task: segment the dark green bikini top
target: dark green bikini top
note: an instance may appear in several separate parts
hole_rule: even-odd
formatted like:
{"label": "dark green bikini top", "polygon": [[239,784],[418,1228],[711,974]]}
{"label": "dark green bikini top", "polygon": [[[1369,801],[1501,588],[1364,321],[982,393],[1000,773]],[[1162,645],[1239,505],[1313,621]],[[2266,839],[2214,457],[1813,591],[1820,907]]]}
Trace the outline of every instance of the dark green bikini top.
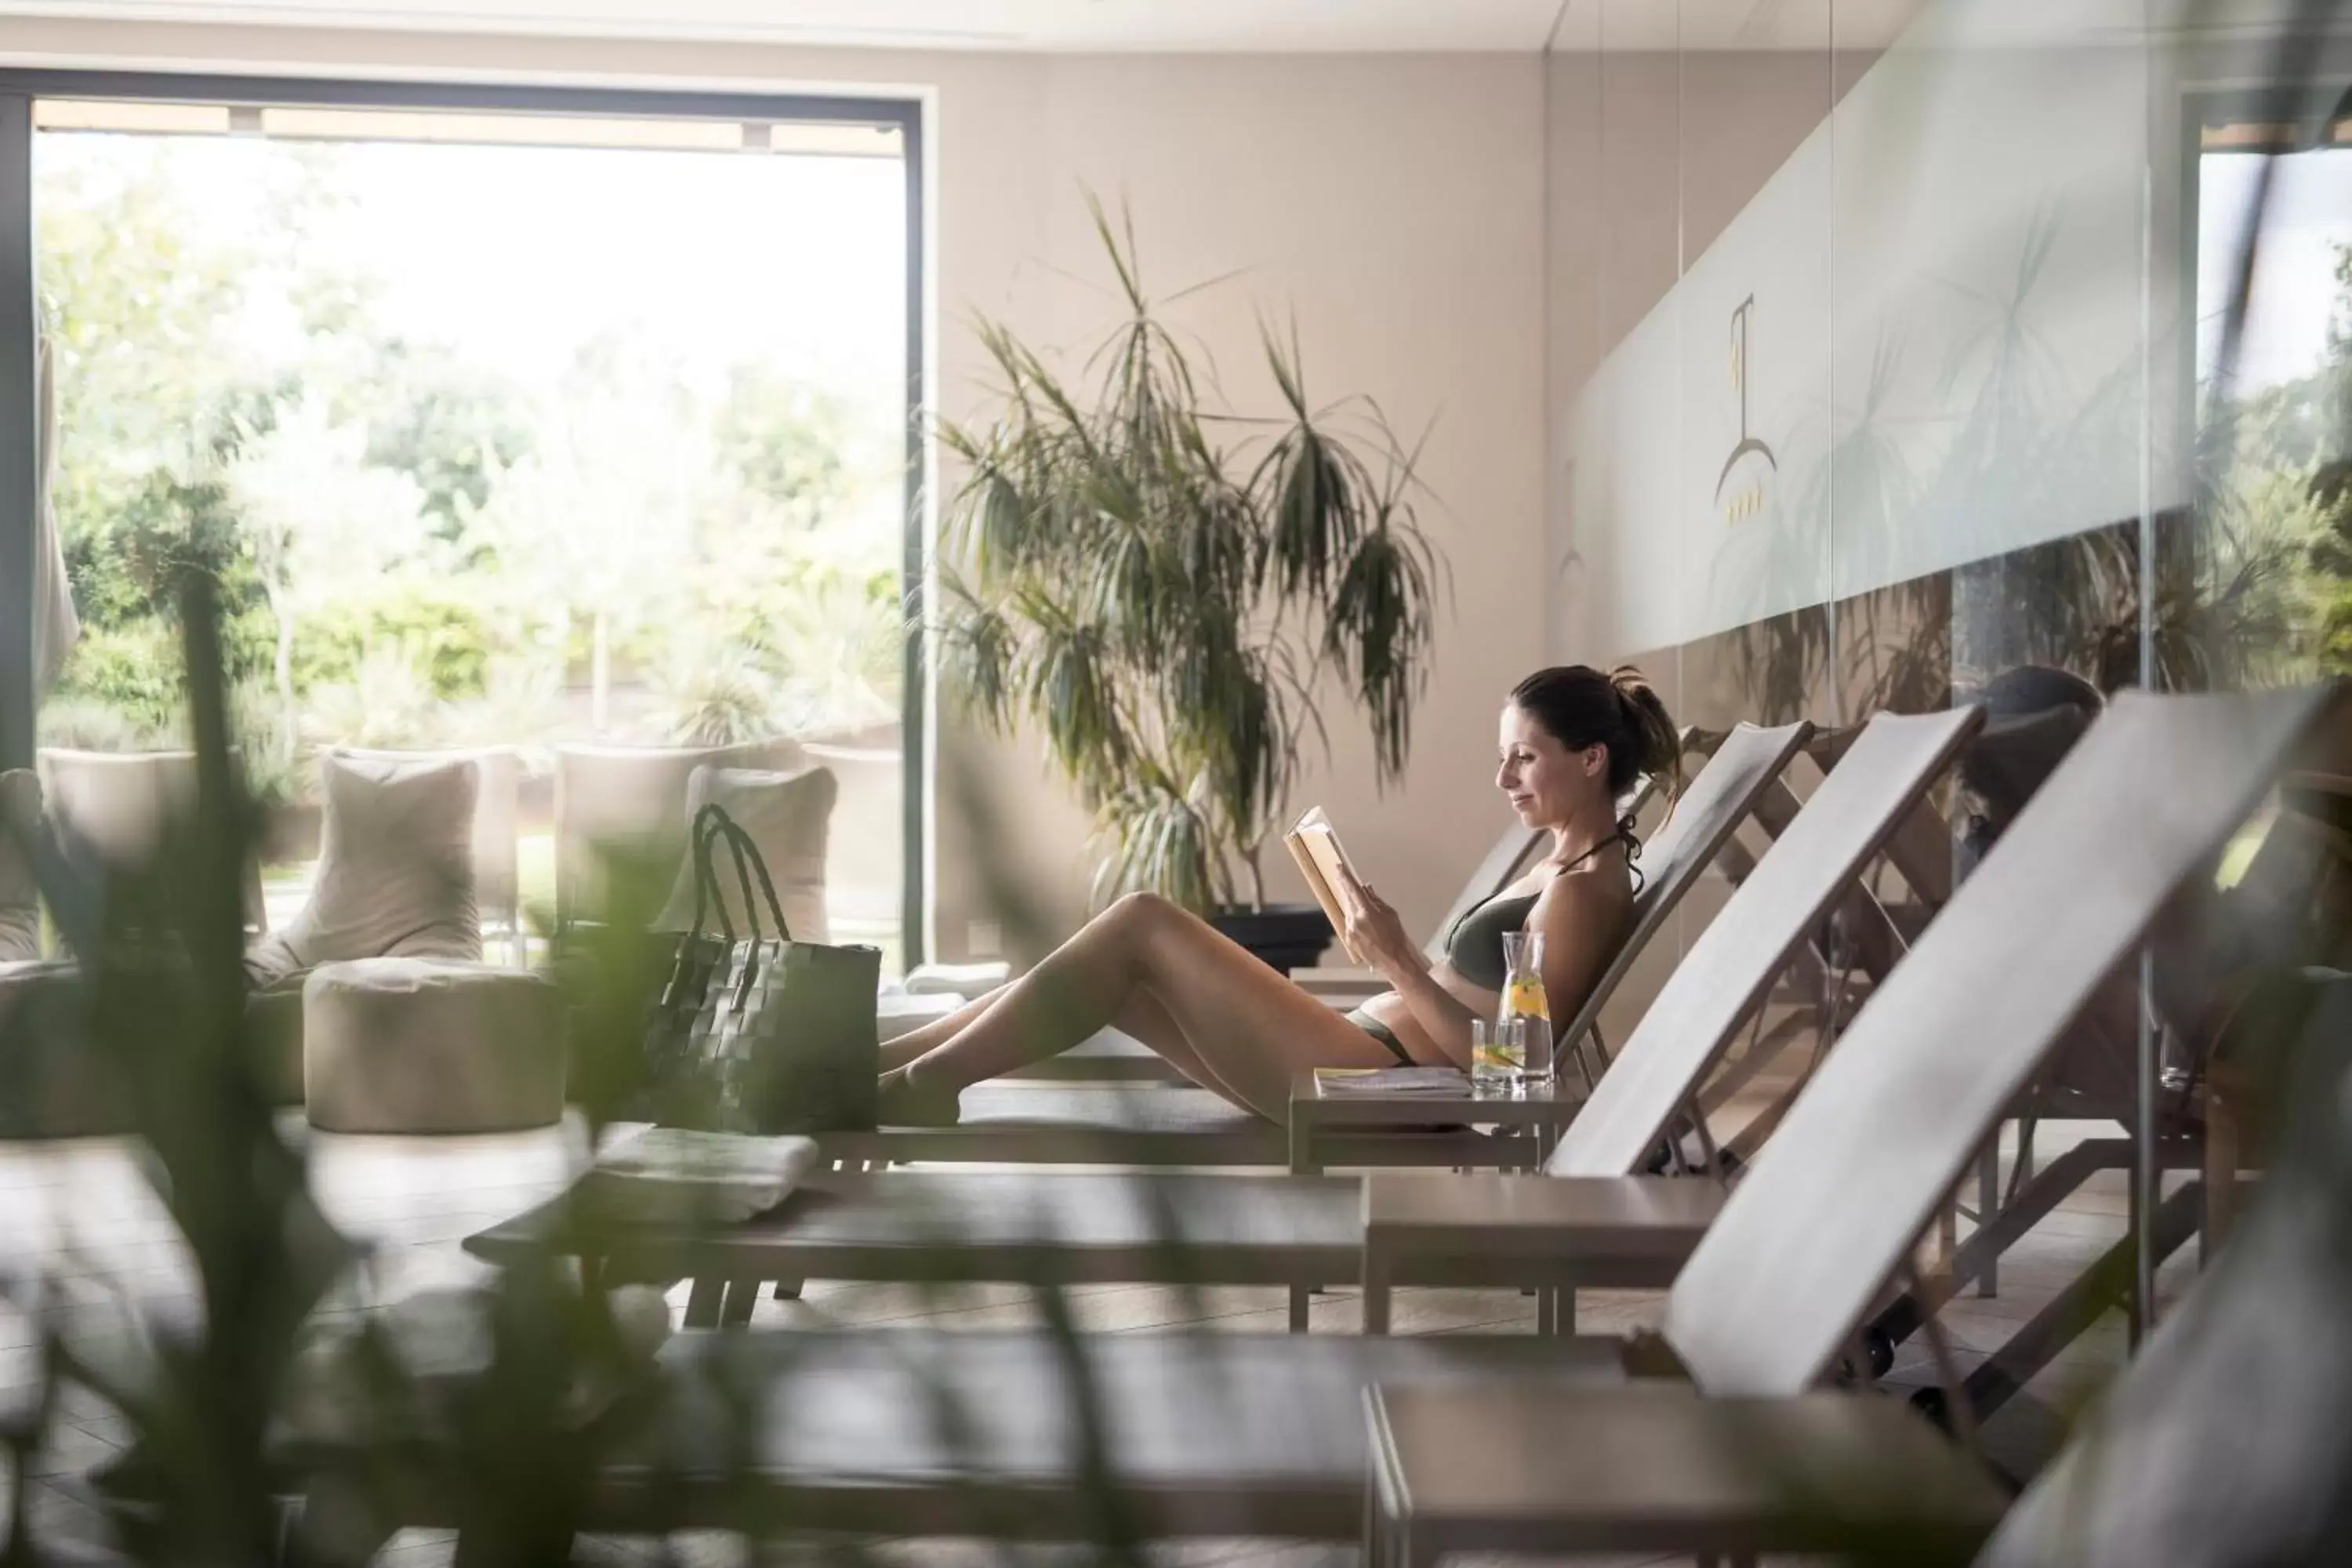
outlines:
{"label": "dark green bikini top", "polygon": [[1507,977],[1502,938],[1506,933],[1521,929],[1540,893],[1499,896],[1468,910],[1449,931],[1444,942],[1448,964],[1465,979],[1482,989],[1500,992]]}
{"label": "dark green bikini top", "polygon": [[[1508,975],[1503,953],[1503,935],[1522,929],[1540,892],[1498,895],[1465,911],[1446,933],[1444,944],[1447,963],[1466,981],[1485,990],[1500,991]],[[1597,844],[1560,869],[1563,873],[1573,869],[1614,842],[1627,845],[1629,867],[1639,849],[1630,832],[1622,830]],[[1640,873],[1637,867],[1633,868],[1638,892]]]}

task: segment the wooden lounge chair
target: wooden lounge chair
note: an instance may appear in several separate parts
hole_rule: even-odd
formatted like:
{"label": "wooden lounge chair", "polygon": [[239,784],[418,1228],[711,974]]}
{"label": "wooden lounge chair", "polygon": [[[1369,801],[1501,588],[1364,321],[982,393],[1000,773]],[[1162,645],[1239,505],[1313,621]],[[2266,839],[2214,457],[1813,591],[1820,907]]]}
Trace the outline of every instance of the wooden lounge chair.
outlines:
{"label": "wooden lounge chair", "polygon": [[[2118,699],[1857,1019],[1730,1201],[1669,1295],[1665,1336],[1702,1391],[1739,1401],[1795,1399],[1811,1387],[1904,1264],[1937,1199],[2045,1060],[2102,981],[2130,955],[2170,900],[2205,868],[2307,734],[2342,748],[2348,721],[2340,689],[2260,696]],[[1382,1464],[1386,1524],[1374,1531],[1382,1557],[1496,1547],[1562,1552],[1591,1548],[1745,1552],[1799,1549],[1761,1477],[1725,1475],[1726,1431],[1768,1416],[1737,1404],[1714,1416],[1687,1405],[1661,1418],[1617,1402],[1528,1396],[1480,1413],[1476,1446],[1465,1442],[1466,1405],[1446,1394],[1402,1391],[1377,1402],[1370,1441]],[[1620,1509],[1580,1479],[1568,1434],[1604,1432],[1615,1413],[1663,1423],[1666,1485]],[[1479,1458],[1536,1435],[1547,1463],[1524,1468],[1508,1489],[1473,1477]],[[1860,1170],[1879,1199],[1863,1212],[1839,1199]],[[1727,1520],[1748,1531],[1726,1539]],[[1839,1485],[1863,1485],[1851,1468]]]}
{"label": "wooden lounge chair", "polygon": [[[1931,1280],[1891,1301],[1865,1331],[1871,1355],[1884,1363],[1952,1295],[1991,1274],[2000,1258],[2101,1171],[2130,1170],[2146,1138],[2159,1171],[2204,1170],[2216,1179],[2163,1198],[2151,1217],[2154,1267],[2198,1236],[2208,1256],[2220,1247],[2232,1196],[2236,1157],[2230,1128],[2212,1135],[2215,1087],[2207,1068],[2236,1014],[2215,1000],[2242,989],[2227,971],[2250,959],[2265,971],[2346,962],[2337,925],[2326,914],[2331,879],[2344,878],[2352,859],[2310,811],[2315,803],[2284,790],[2282,806],[2230,896],[2225,946],[2237,952],[2210,963],[2208,931],[2152,944],[2158,985],[2144,1001],[2135,973],[2114,976],[2088,1016],[2080,1020],[2009,1113],[2021,1123],[2009,1194]],[[2110,1305],[2129,1307],[2137,1237],[2126,1237],[2027,1319],[1966,1378],[1962,1391],[1975,1420],[1986,1419],[2020,1391]],[[2159,1029],[2161,1073],[2154,1121],[2142,1128],[2130,1078],[2136,1039],[2116,1040],[2117,1016],[2134,1021],[2145,1004]],[[2037,1119],[2116,1122],[2123,1134],[2086,1137],[2038,1170],[2033,1164],[2032,1133]]]}
{"label": "wooden lounge chair", "polygon": [[[1386,1287],[1400,1279],[1598,1287],[1666,1283],[1720,1203],[1714,1183],[1655,1178],[1629,1185],[1621,1179],[1638,1169],[1812,926],[1845,895],[1880,847],[1943,773],[1982,717],[1973,709],[1919,717],[1880,716],[1692,948],[1544,1168],[1553,1180],[1417,1177],[1362,1187],[1357,1179],[1301,1176],[915,1172],[824,1176],[772,1214],[716,1234],[633,1232],[620,1253],[599,1249],[608,1273],[655,1278],[698,1277],[695,1318],[748,1318],[752,1292],[765,1280],[911,1279],[1292,1285],[1292,1327],[1306,1327],[1307,1285],[1362,1279],[1381,1288],[1367,1296],[1367,1327],[1385,1328]],[[551,1244],[577,1247],[569,1200],[561,1199],[471,1239],[468,1248],[495,1261]],[[1732,773],[1714,772],[1691,805],[1695,822],[1719,815]],[[1407,1115],[1479,1115],[1475,1105],[1397,1101]],[[1584,1237],[1623,1238],[1625,1252],[1570,1245]]]}
{"label": "wooden lounge chair", "polygon": [[[826,1136],[826,1151],[835,1161],[877,1164],[910,1162],[1283,1166],[1290,1163],[1287,1132],[1203,1089],[1114,1083],[1029,1083],[996,1080],[964,1090],[960,1125],[935,1129],[892,1128]],[[1677,811],[1643,854],[1646,879],[1627,938],[1580,1012],[1559,1033],[1564,1050],[1588,1034],[1633,962],[1801,745],[1811,728],[1801,723],[1770,729],[1739,725],[1690,784]],[[1445,1166],[1532,1163],[1531,1140],[1466,1135],[1408,1136],[1389,1132],[1334,1140],[1326,1164],[1414,1163]]]}
{"label": "wooden lounge chair", "polygon": [[[1546,1384],[1601,1388],[1671,1366],[1711,1397],[1788,1397],[1822,1384],[1995,1121],[2099,981],[2130,953],[2168,900],[2205,865],[2339,694],[2322,690],[2249,696],[2121,699],[1873,998],[1729,1199],[1675,1282],[1658,1341],[1120,1334],[1058,1342],[1033,1334],[893,1331],[688,1335],[663,1352],[676,1394],[642,1447],[608,1467],[597,1489],[615,1530],[725,1527],[747,1507],[742,1483],[803,1529],[1083,1537],[1099,1529],[1101,1499],[1074,1482],[1089,1451],[1116,1480],[1126,1523],[1143,1534],[1350,1536],[1362,1527],[1370,1455],[1360,1403],[1366,1390],[1457,1389],[1453,1409],[1508,1386],[1518,1410]],[[1952,1500],[1955,1522],[2000,1500],[1990,1488]],[[1478,1404],[1490,1426],[1506,1403]]]}
{"label": "wooden lounge chair", "polygon": [[[1818,999],[1814,1008],[1783,1016],[1773,1030],[1752,1039],[1711,1079],[1700,1100],[1703,1111],[1717,1110],[1799,1044],[1810,1044],[1810,1060],[1725,1144],[1721,1157],[1735,1167],[1750,1158],[1775,1129],[1859,997],[1877,983],[1948,899],[1955,881],[1956,847],[1965,839],[1930,801],[1922,801],[1889,841],[1884,863],[1902,879],[1901,900],[1871,896],[1885,889],[1859,889],[1792,964],[1786,988]],[[2093,713],[2072,705],[2021,714],[1992,710],[1960,759],[1960,782],[2021,802],[2048,775],[2091,721]],[[1997,1139],[1989,1139],[1977,1165],[1973,1209],[1956,1202],[1940,1223],[1939,1238],[1948,1255],[1957,1247],[1957,1220],[1965,1217],[1981,1230],[2002,1210]],[[2116,1054],[2105,1020],[2089,1015],[2078,1020],[2060,1060],[2074,1053],[2110,1058]],[[1798,804],[1784,780],[1759,801],[1754,818],[1768,838],[1783,829]],[[1817,731],[1806,752],[1823,771],[1835,766],[1858,732],[1850,729]],[[2030,1164],[2033,1113],[2042,1103],[2037,1085],[2013,1111],[2022,1123],[2019,1144]],[[1990,1256],[1969,1275],[1982,1297],[1997,1294],[1998,1261]],[[1746,874],[1745,848],[1734,843],[1720,858],[1721,869],[1734,880]]]}
{"label": "wooden lounge chair", "polygon": [[2200,1565],[2336,1561],[2347,1450],[2341,1412],[2349,1370],[2341,1306],[2352,1268],[2337,1234],[2352,1176],[2347,1159],[2352,979],[2322,982],[2283,1103],[2293,1108],[2278,1170],[2220,1266],[2199,1282],[2004,1517],[1975,1458],[1892,1402],[1819,1394],[1725,1400],[1644,1398],[1633,1388],[1566,1394],[1547,1389],[1473,1403],[1446,1391],[1379,1391],[1370,1404],[1376,1496],[1367,1562],[1401,1568],[1454,1551],[1561,1554],[1597,1550],[1751,1557],[1766,1552],[1832,1552],[1871,1537],[1924,1561],[1973,1558],[1979,1568],[2117,1568],[2151,1563]]}
{"label": "wooden lounge chair", "polygon": [[2321,1563],[2339,1557],[2345,1459],[2346,1345],[2342,1305],[2347,1282],[2339,1221],[2352,1197],[2346,1045],[2352,1042],[2352,984],[2339,978],[2326,987],[2281,1103],[2294,1110],[2273,1171],[2231,1248],[2157,1331],[2126,1373],[2012,1510],[1979,1560],[1981,1568],[2106,1568],[2162,1561],[2175,1564]]}

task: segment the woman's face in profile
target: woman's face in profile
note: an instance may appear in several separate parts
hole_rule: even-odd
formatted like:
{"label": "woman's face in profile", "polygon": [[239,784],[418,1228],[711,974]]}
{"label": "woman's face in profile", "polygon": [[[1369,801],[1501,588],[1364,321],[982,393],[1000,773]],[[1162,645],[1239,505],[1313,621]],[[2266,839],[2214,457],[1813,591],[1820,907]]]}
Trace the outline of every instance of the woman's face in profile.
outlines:
{"label": "woman's face in profile", "polygon": [[1548,731],[1535,717],[1514,704],[1506,704],[1501,713],[1498,743],[1499,764],[1496,782],[1522,822],[1532,827],[1549,826],[1569,820],[1580,792],[1589,787],[1589,755],[1605,752],[1601,746],[1572,752]]}

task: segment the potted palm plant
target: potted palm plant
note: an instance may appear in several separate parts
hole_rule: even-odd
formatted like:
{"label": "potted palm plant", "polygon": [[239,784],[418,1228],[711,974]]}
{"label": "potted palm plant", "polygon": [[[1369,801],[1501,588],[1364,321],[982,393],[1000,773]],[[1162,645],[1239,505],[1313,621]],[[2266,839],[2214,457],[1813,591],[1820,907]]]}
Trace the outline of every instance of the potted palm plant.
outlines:
{"label": "potted palm plant", "polygon": [[1328,745],[1324,707],[1340,702],[1368,728],[1380,784],[1401,775],[1429,664],[1439,558],[1420,527],[1415,462],[1370,398],[1310,403],[1296,336],[1261,323],[1260,336],[1282,407],[1265,418],[1206,403],[1217,375],[1207,352],[1179,340],[1141,283],[1131,222],[1118,225],[1087,198],[1125,315],[1071,377],[995,322],[982,319],[974,329],[1003,383],[987,422],[945,427],[941,439],[966,468],[946,510],[949,553],[940,632],[949,684],[984,724],[1002,734],[1024,721],[1042,733],[1051,758],[1095,816],[1096,900],[1150,889],[1206,916],[1278,967],[1314,962],[1332,935],[1318,908],[1266,906],[1264,859],[1310,736]]}

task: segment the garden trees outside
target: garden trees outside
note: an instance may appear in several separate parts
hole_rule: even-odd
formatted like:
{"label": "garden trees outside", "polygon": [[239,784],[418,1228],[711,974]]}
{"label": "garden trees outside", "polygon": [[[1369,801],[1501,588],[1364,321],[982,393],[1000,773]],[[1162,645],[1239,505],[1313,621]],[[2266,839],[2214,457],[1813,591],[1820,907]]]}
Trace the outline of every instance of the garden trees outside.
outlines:
{"label": "garden trees outside", "polygon": [[346,200],[342,147],[267,145],[255,156],[271,221],[231,233],[201,215],[184,165],[205,151],[168,136],[45,135],[38,174],[40,307],[58,355],[62,431],[55,507],[85,637],[43,708],[44,743],[127,749],[177,744],[183,727],[169,574],[191,563],[218,577],[247,765],[265,790],[297,793],[314,746],[528,743],[571,737],[707,742],[872,724],[898,712],[902,413],[748,358],[715,385],[682,373],[656,335],[626,317],[588,342],[564,374],[528,385],[454,342],[423,341],[383,319],[383,280],[367,258],[315,239]]}

